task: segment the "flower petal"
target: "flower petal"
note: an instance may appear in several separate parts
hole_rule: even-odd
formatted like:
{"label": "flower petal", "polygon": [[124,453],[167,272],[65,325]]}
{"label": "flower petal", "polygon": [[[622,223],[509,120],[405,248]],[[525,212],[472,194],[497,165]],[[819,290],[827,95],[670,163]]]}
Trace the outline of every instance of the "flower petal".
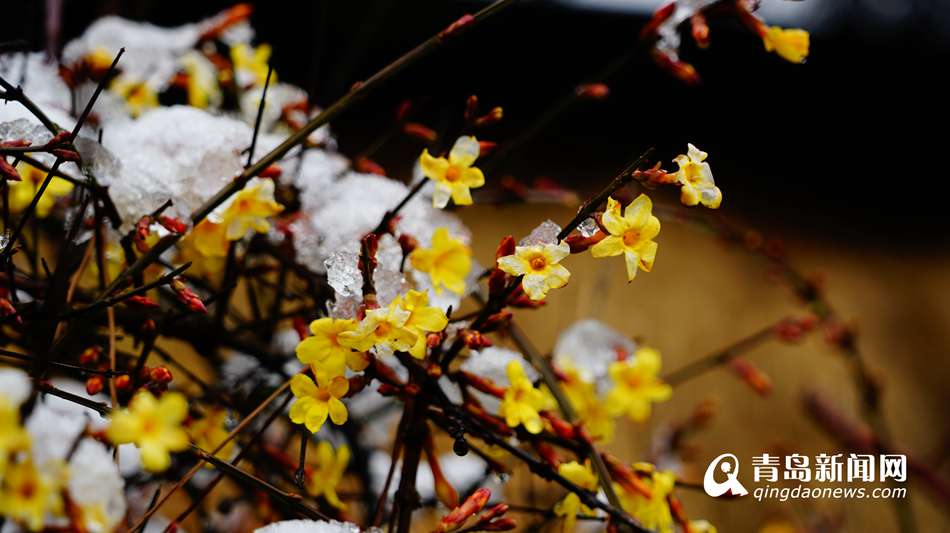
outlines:
{"label": "flower petal", "polygon": [[611,235],[605,238],[590,248],[593,257],[600,258],[619,255],[624,252],[625,248],[621,237]]}
{"label": "flower petal", "polygon": [[330,417],[333,423],[337,425],[342,425],[348,420],[348,413],[344,403],[336,398],[331,398],[328,402],[328,408]]}
{"label": "flower petal", "polygon": [[424,175],[431,180],[440,182],[444,181],[446,172],[449,166],[449,161],[442,157],[437,158],[430,155],[425,148],[419,159],[420,166]]}
{"label": "flower petal", "polygon": [[479,155],[480,151],[480,144],[474,136],[460,136],[454,144],[449,154],[449,163],[456,166],[465,167],[471,167]]}
{"label": "flower petal", "polygon": [[526,273],[528,269],[527,263],[522,259],[516,255],[503,256],[497,260],[498,267],[503,271],[513,276],[521,275]]}
{"label": "flower petal", "polygon": [[607,201],[607,206],[601,220],[608,233],[615,236],[621,236],[627,228],[627,224],[621,215],[619,202],[610,196]]}

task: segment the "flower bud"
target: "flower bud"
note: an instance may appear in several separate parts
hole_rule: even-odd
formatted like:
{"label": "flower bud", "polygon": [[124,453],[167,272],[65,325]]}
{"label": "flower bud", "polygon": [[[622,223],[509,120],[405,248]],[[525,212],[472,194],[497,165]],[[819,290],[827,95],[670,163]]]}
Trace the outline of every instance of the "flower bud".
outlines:
{"label": "flower bud", "polygon": [[710,30],[705,17],[701,12],[697,12],[690,18],[691,30],[691,34],[698,47],[704,49],[709,47],[709,36]]}
{"label": "flower bud", "polygon": [[161,306],[149,297],[142,295],[134,295],[126,299],[127,303],[149,308],[157,308]]}
{"label": "flower bud", "polygon": [[80,364],[84,366],[89,366],[93,365],[97,363],[102,352],[101,347],[97,346],[92,346],[85,349],[80,356],[79,359]]}
{"label": "flower bud", "polygon": [[606,84],[602,83],[593,83],[589,84],[580,85],[575,89],[575,93],[578,98],[588,100],[603,100],[609,96],[610,90]]}
{"label": "flower bud", "polygon": [[173,380],[173,376],[171,372],[168,368],[163,366],[159,366],[151,369],[149,373],[149,376],[151,380],[158,383],[165,384],[169,383]]}
{"label": "flower bud", "polygon": [[403,125],[403,132],[409,136],[416,138],[428,143],[434,142],[437,138],[437,133],[432,129],[419,123],[409,122]]}
{"label": "flower bud", "polygon": [[172,233],[184,234],[187,230],[187,225],[176,218],[163,215],[158,217],[159,224]]}
{"label": "flower bud", "polygon": [[772,380],[763,372],[746,359],[738,357],[730,360],[730,366],[736,374],[758,394],[762,396],[766,396],[772,391]]}
{"label": "flower bud", "polygon": [[90,395],[95,395],[102,391],[104,386],[104,382],[102,376],[96,375],[87,379],[85,385],[86,392]]}
{"label": "flower bud", "polygon": [[445,39],[451,36],[463,27],[468,25],[475,21],[475,18],[470,14],[465,14],[447,27],[438,34],[440,39]]}
{"label": "flower bud", "polygon": [[368,157],[360,156],[356,158],[354,165],[357,171],[363,173],[367,173],[382,176],[387,176],[385,169],[380,165]]}
{"label": "flower bud", "polygon": [[259,177],[264,178],[275,179],[279,178],[282,174],[282,169],[279,165],[273,164],[264,169],[259,173]]}
{"label": "flower bud", "polygon": [[11,181],[21,181],[21,177],[15,167],[11,165],[7,162],[5,157],[0,156],[0,177],[6,180]]}
{"label": "flower bud", "polygon": [[131,384],[131,378],[126,374],[122,374],[114,378],[114,383],[115,387],[119,390],[124,391],[130,388]]}
{"label": "flower bud", "polygon": [[481,127],[497,123],[503,119],[503,108],[497,105],[484,115],[475,119],[474,125],[477,127]]}

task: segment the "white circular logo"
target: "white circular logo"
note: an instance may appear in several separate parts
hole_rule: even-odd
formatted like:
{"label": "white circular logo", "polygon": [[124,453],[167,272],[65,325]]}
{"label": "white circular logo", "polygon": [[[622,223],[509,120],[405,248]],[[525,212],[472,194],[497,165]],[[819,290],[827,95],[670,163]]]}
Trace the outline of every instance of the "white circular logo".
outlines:
{"label": "white circular logo", "polygon": [[[743,496],[748,494],[748,492],[738,479],[738,473],[739,463],[737,457],[733,454],[729,453],[725,453],[714,459],[709,465],[705,473],[703,484],[704,490],[709,496],[718,497],[725,495],[738,496]],[[716,481],[716,466],[726,475],[726,480],[722,482]]]}

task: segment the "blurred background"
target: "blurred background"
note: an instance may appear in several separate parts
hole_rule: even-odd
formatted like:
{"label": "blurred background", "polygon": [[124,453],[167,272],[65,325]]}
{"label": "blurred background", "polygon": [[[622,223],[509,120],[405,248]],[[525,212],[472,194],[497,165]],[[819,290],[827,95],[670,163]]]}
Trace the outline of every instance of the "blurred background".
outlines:
{"label": "blurred background", "polygon": [[[394,108],[407,97],[419,103],[416,120],[440,128],[460,115],[466,96],[477,93],[484,106],[504,106],[505,120],[483,136],[502,143],[519,136],[582,82],[599,80],[607,68],[611,95],[606,101],[575,104],[541,129],[493,170],[487,190],[508,175],[526,183],[543,176],[583,194],[599,187],[622,166],[650,145],[667,164],[690,141],[706,151],[724,197],[723,215],[784,239],[794,265],[824,277],[829,297],[844,317],[859,324],[861,349],[884,386],[883,412],[900,446],[932,465],[945,479],[950,473],[950,427],[945,409],[950,403],[950,264],[946,130],[948,109],[942,71],[950,59],[950,3],[933,0],[764,0],[761,13],[767,22],[811,31],[811,55],[805,65],[792,65],[764,51],[760,40],[734,21],[711,20],[711,48],[700,51],[684,40],[684,58],[695,65],[704,83],[689,88],[657,68],[638,45],[637,34],[661,0],[525,0],[398,77],[393,83],[332,124],[341,152],[354,157],[390,125]],[[580,318],[597,318],[660,349],[667,369],[679,367],[800,309],[789,291],[770,282],[767,267],[694,228],[665,218],[656,268],[627,286],[620,262],[572,258],[573,281],[542,310],[518,315],[541,350],[551,350],[558,332]],[[708,430],[694,437],[702,463],[728,450],[743,458],[777,448],[810,455],[837,450],[837,443],[819,430],[802,408],[802,392],[818,391],[855,419],[861,410],[845,364],[818,336],[797,347],[771,343],[748,355],[774,380],[772,396],[761,398],[723,369],[681,385],[648,425],[627,425],[612,450],[628,460],[648,453],[650,431],[669,419],[686,417],[700,400],[715,399],[719,413]],[[274,46],[273,63],[281,79],[306,87],[317,104],[329,105],[351,86],[481,3],[459,0],[308,2],[272,1],[256,3],[252,21],[260,40]],[[714,501],[700,492],[684,491],[688,514],[709,519],[723,531],[755,531],[769,517],[830,516],[842,521],[844,531],[896,531],[891,504],[879,501],[822,500],[807,502]],[[165,26],[200,20],[232,4],[225,1],[67,1],[63,3],[62,43],[77,35],[96,17],[112,13]],[[483,264],[491,260],[496,242],[505,234],[523,235],[545,218],[565,222],[573,206],[479,206],[459,213],[477,236],[474,251]],[[12,2],[3,40],[21,39],[43,48],[44,3]],[[910,497],[920,531],[949,531],[947,511],[922,487],[911,482]],[[407,139],[390,142],[374,158],[395,177],[407,179],[419,145]],[[657,192],[656,201],[677,201],[669,192]]]}

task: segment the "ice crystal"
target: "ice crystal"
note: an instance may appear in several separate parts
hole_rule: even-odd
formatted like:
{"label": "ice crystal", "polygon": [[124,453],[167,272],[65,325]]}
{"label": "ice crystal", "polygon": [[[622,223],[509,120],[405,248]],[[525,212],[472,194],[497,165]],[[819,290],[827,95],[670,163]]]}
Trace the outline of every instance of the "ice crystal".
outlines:
{"label": "ice crystal", "polygon": [[561,227],[549,219],[548,219],[532,230],[530,234],[518,243],[519,246],[528,246],[546,244],[557,244],[558,240],[557,235],[561,232]]}
{"label": "ice crystal", "polygon": [[577,229],[582,236],[586,238],[591,236],[595,234],[598,228],[597,222],[592,218],[588,218],[579,224]]}
{"label": "ice crystal", "polygon": [[288,520],[272,523],[263,527],[256,529],[254,533],[359,533],[360,529],[357,525],[347,522],[342,522],[334,520],[328,521],[320,521],[297,519],[299,520]]}

